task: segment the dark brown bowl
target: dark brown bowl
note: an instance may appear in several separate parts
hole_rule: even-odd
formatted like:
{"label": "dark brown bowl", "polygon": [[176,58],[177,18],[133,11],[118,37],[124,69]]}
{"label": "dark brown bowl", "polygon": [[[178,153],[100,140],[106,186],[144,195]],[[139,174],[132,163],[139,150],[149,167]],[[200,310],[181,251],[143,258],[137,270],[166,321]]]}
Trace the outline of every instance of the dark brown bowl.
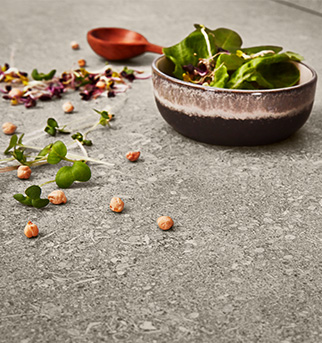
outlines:
{"label": "dark brown bowl", "polygon": [[234,90],[198,85],[179,80],[172,76],[173,63],[163,55],[154,60],[152,67],[152,76],[155,100],[158,108],[164,119],[177,131],[183,135],[198,141],[217,145],[240,146],[250,146],[274,143],[286,139],[302,127],[309,117],[313,106],[317,80],[317,75],[315,71],[303,63],[297,63],[301,75],[299,84],[291,87],[271,90]]}

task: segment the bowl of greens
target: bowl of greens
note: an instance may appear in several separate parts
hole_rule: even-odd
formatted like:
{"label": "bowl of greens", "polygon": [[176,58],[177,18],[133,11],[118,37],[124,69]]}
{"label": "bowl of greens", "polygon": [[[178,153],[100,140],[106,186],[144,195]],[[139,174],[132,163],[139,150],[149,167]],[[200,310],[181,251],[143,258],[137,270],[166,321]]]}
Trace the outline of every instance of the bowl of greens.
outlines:
{"label": "bowl of greens", "polygon": [[280,46],[264,45],[247,48],[242,48],[242,40],[237,32],[224,28],[211,30],[201,25],[195,25],[195,31],[176,45],[163,49],[163,55],[155,59],[152,65],[152,78],[155,101],[162,116],[176,131],[192,139],[210,144],[236,146],[247,146],[269,144],[286,139],[302,127],[309,117],[313,106],[317,80],[316,72],[302,62],[302,57],[296,53],[282,50]]}

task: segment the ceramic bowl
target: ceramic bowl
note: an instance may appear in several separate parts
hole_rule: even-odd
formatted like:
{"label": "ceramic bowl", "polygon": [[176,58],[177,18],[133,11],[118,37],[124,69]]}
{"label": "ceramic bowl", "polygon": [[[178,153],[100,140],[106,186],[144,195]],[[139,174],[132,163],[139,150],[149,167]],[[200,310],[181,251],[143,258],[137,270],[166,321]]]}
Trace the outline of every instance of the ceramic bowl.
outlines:
{"label": "ceramic bowl", "polygon": [[300,71],[300,79],[299,84],[291,87],[271,90],[236,90],[216,88],[194,84],[177,79],[171,75],[175,65],[163,55],[154,60],[152,67],[152,79],[156,104],[163,118],[177,131],[183,135],[198,141],[211,144],[234,146],[250,146],[274,143],[286,139],[302,127],[307,120],[311,112],[314,100],[317,80],[317,75],[315,71],[303,63],[296,63]]}

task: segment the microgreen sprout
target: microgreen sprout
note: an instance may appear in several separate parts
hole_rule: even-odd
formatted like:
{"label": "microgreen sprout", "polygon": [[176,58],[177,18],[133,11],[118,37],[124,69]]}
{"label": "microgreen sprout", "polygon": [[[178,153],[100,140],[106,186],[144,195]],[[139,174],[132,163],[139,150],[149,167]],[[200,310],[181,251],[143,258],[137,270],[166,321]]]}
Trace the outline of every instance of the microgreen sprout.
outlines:
{"label": "microgreen sprout", "polygon": [[79,141],[82,144],[87,146],[91,146],[93,144],[91,140],[85,139],[84,138],[83,134],[79,132],[78,132],[74,134],[70,137],[74,140],[75,140]]}
{"label": "microgreen sprout", "polygon": [[50,135],[55,137],[57,132],[61,133],[66,134],[70,133],[70,131],[65,130],[66,125],[61,128],[59,128],[59,126],[57,122],[54,118],[48,118],[47,123],[47,125],[44,130],[46,132]]}
{"label": "microgreen sprout", "polygon": [[51,80],[54,76],[56,72],[56,70],[54,69],[50,71],[50,72],[46,74],[42,73],[38,73],[38,70],[36,69],[34,69],[31,74],[32,78],[37,81],[41,81],[45,80],[46,81]]}

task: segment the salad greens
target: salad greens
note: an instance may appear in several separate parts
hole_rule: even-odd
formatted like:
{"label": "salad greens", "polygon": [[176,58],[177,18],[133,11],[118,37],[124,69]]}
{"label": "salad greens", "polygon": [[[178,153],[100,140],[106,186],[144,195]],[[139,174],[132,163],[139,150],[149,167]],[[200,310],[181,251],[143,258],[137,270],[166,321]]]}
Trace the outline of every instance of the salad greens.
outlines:
{"label": "salad greens", "polygon": [[171,47],[163,48],[164,55],[174,63],[174,68],[173,75],[179,79],[197,84],[214,87],[234,89],[271,89],[289,87],[298,83],[300,76],[299,70],[293,62],[299,62],[304,58],[295,52],[282,52],[282,47],[268,45],[242,48],[242,39],[237,32],[226,28],[219,28],[215,30],[210,30],[203,25],[195,24],[195,30],[179,43]]}

